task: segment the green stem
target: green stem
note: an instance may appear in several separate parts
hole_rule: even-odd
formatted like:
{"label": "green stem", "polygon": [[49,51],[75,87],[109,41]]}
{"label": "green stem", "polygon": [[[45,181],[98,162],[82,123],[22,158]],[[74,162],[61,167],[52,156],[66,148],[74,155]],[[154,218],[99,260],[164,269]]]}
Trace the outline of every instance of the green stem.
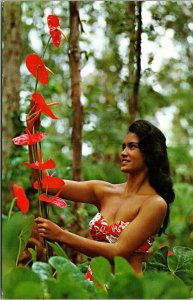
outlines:
{"label": "green stem", "polygon": [[19,244],[19,248],[16,261],[16,267],[17,267],[20,255],[21,249],[21,238],[19,235],[19,242],[20,240]]}
{"label": "green stem", "polygon": [[9,220],[10,219],[13,208],[14,204],[15,204],[16,198],[12,198],[14,199],[12,200],[9,212],[8,217],[8,222]]}
{"label": "green stem", "polygon": [[38,65],[36,72],[36,79],[34,91],[35,93],[37,91],[38,79],[38,75],[39,67]]}
{"label": "green stem", "polygon": [[52,275],[52,277],[55,277],[57,273],[57,269]]}
{"label": "green stem", "polygon": [[50,36],[44,50],[41,57],[43,59],[46,52],[48,46],[51,39],[51,36]]}

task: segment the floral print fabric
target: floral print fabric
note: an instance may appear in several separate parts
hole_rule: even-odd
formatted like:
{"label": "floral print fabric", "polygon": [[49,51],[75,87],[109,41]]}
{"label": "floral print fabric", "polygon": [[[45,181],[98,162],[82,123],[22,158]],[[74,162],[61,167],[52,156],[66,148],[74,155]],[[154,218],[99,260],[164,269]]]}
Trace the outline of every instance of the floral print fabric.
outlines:
{"label": "floral print fabric", "polygon": [[[119,237],[122,231],[128,226],[130,222],[126,221],[116,221],[110,225],[107,222],[101,214],[102,213],[97,213],[94,217],[90,222],[89,224],[90,232],[91,235],[94,240],[106,242],[111,243],[115,243]],[[152,236],[147,239],[139,248],[135,250],[135,252],[140,253],[146,253],[148,250],[152,245],[154,240],[154,236]],[[92,273],[91,266],[89,266],[86,276],[87,279],[92,281]]]}

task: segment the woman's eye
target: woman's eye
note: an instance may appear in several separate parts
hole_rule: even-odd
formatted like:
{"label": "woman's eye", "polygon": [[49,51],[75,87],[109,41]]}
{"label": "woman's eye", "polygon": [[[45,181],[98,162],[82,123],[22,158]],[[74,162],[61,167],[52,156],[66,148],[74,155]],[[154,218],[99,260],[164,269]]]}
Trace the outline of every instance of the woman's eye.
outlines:
{"label": "woman's eye", "polygon": [[136,149],[137,147],[138,149],[138,145],[133,143],[131,143],[130,145],[129,143],[129,148],[132,150]]}
{"label": "woman's eye", "polygon": [[132,150],[136,148],[136,146],[135,145],[131,145],[130,148],[131,150],[132,148]]}

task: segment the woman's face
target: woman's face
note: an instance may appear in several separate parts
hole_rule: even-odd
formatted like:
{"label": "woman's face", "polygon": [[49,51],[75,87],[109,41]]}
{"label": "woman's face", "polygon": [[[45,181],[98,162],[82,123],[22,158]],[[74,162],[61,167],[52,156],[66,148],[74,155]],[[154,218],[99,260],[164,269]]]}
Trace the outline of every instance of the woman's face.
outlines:
{"label": "woman's face", "polygon": [[126,135],[126,136],[123,143],[123,149],[121,155],[121,171],[125,173],[135,173],[147,170],[147,167],[145,163],[143,155],[141,151],[138,146],[139,142],[139,137],[134,133],[131,132]]}

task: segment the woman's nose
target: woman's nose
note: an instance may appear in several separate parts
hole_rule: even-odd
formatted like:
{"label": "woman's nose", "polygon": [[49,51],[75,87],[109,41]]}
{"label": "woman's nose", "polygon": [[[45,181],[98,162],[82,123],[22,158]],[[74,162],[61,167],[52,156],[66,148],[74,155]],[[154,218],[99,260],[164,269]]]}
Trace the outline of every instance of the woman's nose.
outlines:
{"label": "woman's nose", "polygon": [[121,153],[121,156],[127,156],[128,152],[126,148],[124,148]]}

